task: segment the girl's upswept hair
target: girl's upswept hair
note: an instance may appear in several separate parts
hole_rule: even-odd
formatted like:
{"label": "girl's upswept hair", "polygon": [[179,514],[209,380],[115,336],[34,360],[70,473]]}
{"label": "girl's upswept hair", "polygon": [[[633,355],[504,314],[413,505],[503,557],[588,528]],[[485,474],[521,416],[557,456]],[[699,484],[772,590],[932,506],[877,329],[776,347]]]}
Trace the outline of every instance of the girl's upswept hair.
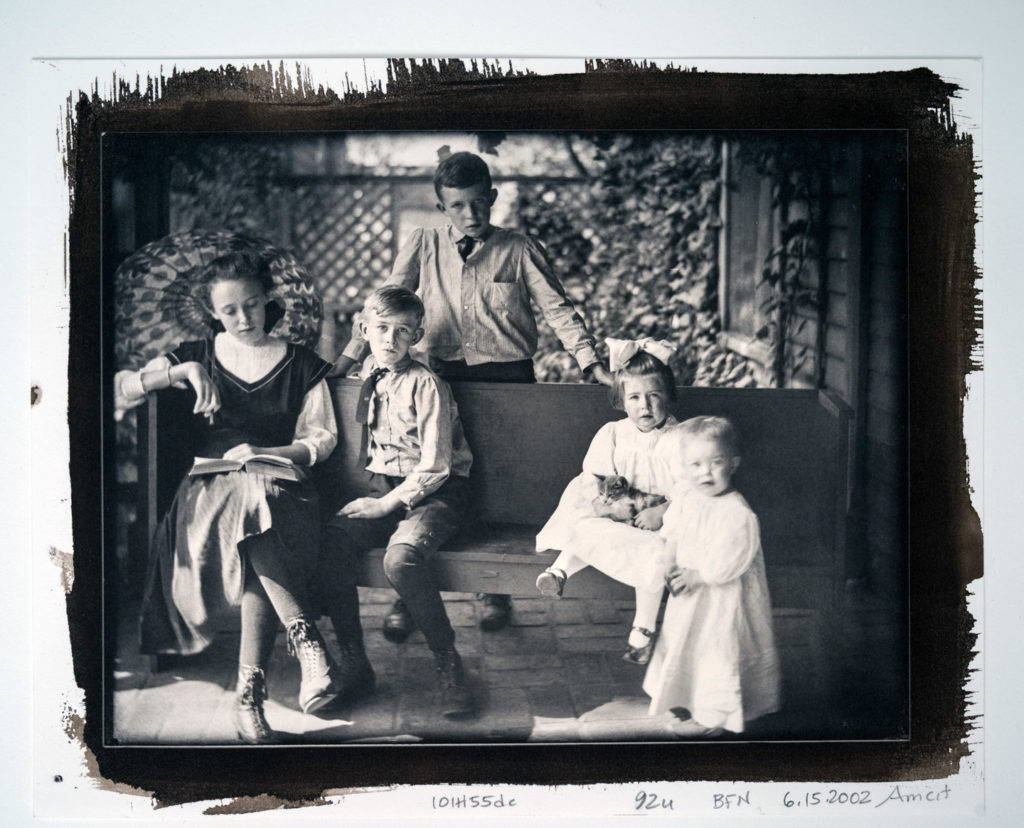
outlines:
{"label": "girl's upswept hair", "polygon": [[199,284],[207,305],[209,305],[210,292],[215,284],[226,281],[252,281],[258,284],[266,295],[273,290],[274,284],[267,261],[258,253],[247,251],[235,251],[218,257],[209,264],[203,274]]}
{"label": "girl's upswept hair", "polygon": [[683,421],[680,426],[687,438],[693,438],[700,437],[713,439],[720,444],[730,457],[740,457],[739,437],[735,428],[728,418],[717,416],[697,416]]}
{"label": "girl's upswept hair", "polygon": [[371,311],[381,314],[414,314],[420,323],[424,319],[425,309],[422,301],[419,296],[407,288],[397,285],[386,285],[374,290],[368,297],[364,304],[364,310]]}
{"label": "girl's upswept hair", "polygon": [[488,165],[481,157],[469,152],[462,151],[451,154],[441,161],[436,168],[433,179],[436,196],[441,199],[441,188],[445,187],[462,189],[483,183],[488,190],[492,188],[492,180]]}
{"label": "girl's upswept hair", "polygon": [[675,401],[677,397],[676,392],[676,380],[670,367],[656,357],[644,351],[640,351],[631,358],[624,367],[616,371],[610,393],[612,406],[620,411],[624,409],[622,390],[626,378],[654,375],[660,377],[669,401]]}
{"label": "girl's upswept hair", "polygon": [[[218,257],[211,262],[203,273],[198,285],[203,306],[212,314],[211,290],[219,282],[242,281],[251,281],[259,285],[265,295],[269,295],[275,285],[266,259],[257,253],[250,251],[235,251]],[[276,300],[269,300],[266,306],[266,317],[264,328],[268,333],[285,314],[284,310]],[[219,321],[215,320],[211,323],[216,333],[224,329]]]}

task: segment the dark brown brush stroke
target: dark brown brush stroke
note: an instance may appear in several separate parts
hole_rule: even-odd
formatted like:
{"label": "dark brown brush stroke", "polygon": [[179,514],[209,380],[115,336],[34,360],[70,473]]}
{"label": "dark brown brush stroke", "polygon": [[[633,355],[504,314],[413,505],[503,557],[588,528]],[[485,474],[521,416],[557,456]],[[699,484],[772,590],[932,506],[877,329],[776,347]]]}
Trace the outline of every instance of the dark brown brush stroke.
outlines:
{"label": "dark brown brush stroke", "polygon": [[[396,783],[477,783],[578,784],[648,780],[885,781],[944,777],[956,772],[968,730],[964,684],[975,641],[966,607],[966,584],[982,574],[981,527],[970,502],[962,424],[966,373],[977,367],[979,313],[974,260],[975,172],[972,141],[950,124],[949,105],[958,88],[925,69],[858,75],[771,75],[658,71],[621,61],[569,75],[502,77],[499,65],[469,67],[459,62],[392,62],[389,89],[337,94],[289,82],[285,67],[207,70],[148,81],[148,91],[123,85],[112,102],[82,95],[77,100],[67,163],[74,192],[70,225],[71,299],[69,415],[76,579],[67,603],[76,682],[87,692],[84,738],[104,779],[152,791],[159,806],[221,797],[266,795],[292,801],[315,801],[323,789],[373,787]],[[111,342],[101,336],[99,311],[111,311],[100,291],[100,135],[113,132],[367,129],[520,130],[664,129],[906,129],[909,137],[909,243],[908,410],[912,715],[910,741],[881,743],[445,746],[249,749],[108,749],[102,745],[101,542],[100,355],[111,365]]]}

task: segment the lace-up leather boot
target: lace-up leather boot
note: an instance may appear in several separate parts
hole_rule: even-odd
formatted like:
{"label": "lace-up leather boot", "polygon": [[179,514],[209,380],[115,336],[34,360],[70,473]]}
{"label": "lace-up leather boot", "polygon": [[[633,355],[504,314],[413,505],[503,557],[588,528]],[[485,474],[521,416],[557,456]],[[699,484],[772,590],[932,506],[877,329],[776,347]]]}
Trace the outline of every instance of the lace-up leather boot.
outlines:
{"label": "lace-up leather boot", "polygon": [[262,669],[242,664],[239,668],[239,673],[234,714],[237,735],[243,741],[250,744],[265,744],[277,741],[277,734],[270,727],[264,715],[263,702],[266,697],[266,680]]}
{"label": "lace-up leather boot", "polygon": [[301,673],[299,696],[299,703],[303,713],[313,713],[333,701],[337,695],[333,680],[335,667],[316,626],[305,618],[299,617],[288,622],[286,626],[289,653],[295,656],[299,662]]}

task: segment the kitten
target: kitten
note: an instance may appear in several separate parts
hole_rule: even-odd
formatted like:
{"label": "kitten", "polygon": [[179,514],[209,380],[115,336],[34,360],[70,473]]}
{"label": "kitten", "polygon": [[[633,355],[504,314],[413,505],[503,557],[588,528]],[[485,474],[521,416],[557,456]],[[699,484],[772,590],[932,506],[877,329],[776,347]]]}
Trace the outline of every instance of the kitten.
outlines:
{"label": "kitten", "polygon": [[638,513],[650,507],[659,505],[666,501],[663,496],[644,493],[630,486],[623,476],[608,476],[599,479],[599,492],[593,503],[596,515],[620,522],[632,523]]}

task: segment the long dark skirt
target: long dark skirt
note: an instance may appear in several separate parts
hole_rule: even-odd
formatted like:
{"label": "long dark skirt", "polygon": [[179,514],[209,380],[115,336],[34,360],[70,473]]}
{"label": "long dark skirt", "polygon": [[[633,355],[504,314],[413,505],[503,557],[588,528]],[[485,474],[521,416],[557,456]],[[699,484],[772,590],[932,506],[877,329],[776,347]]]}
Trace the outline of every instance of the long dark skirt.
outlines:
{"label": "long dark skirt", "polygon": [[230,617],[237,615],[245,586],[245,544],[260,536],[272,537],[292,576],[291,583],[304,586],[317,561],[319,537],[319,512],[316,491],[310,482],[283,481],[243,470],[183,479],[168,512],[157,529],[149,561],[140,623],[141,652],[191,654],[204,650]]}

